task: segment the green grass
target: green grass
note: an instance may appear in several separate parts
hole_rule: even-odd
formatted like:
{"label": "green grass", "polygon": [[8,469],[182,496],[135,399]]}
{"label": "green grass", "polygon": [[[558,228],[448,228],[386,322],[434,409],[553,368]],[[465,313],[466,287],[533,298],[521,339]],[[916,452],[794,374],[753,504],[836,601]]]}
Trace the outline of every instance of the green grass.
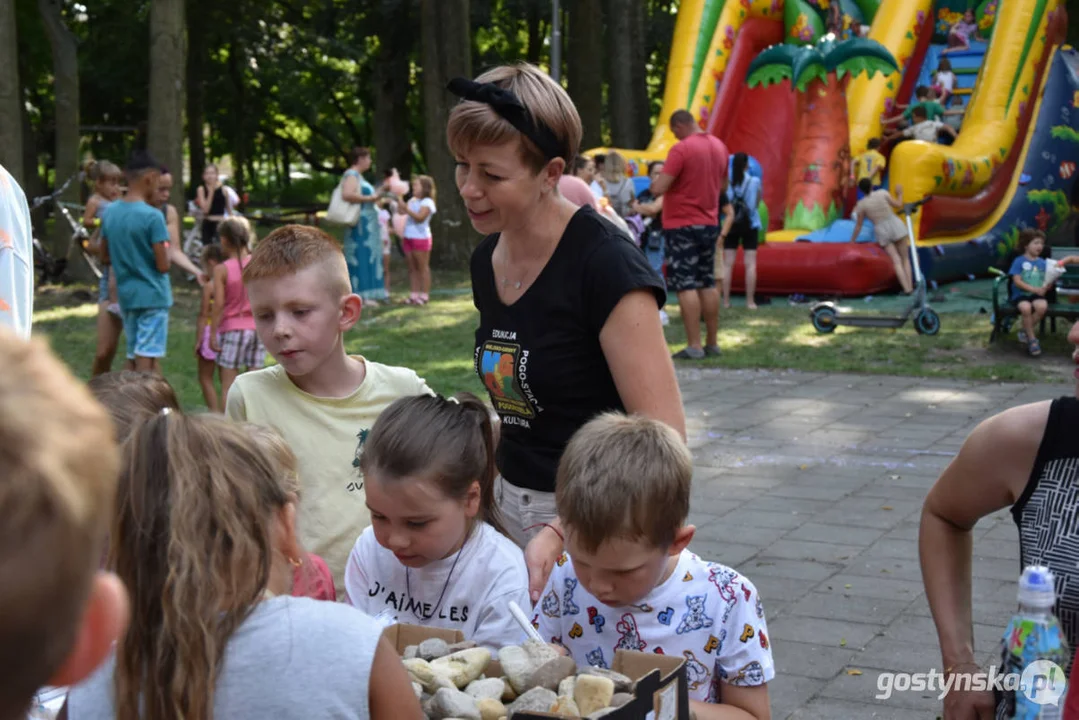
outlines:
{"label": "green grass", "polygon": [[[849,372],[1004,381],[1035,381],[1070,380],[1073,368],[1064,328],[1043,338],[1044,356],[1039,359],[1028,358],[1011,337],[989,348],[987,343],[990,327],[987,314],[943,313],[941,334],[934,337],[918,336],[909,324],[895,331],[841,327],[832,335],[819,335],[809,323],[808,307],[790,307],[778,299],[754,312],[738,307],[722,312],[720,331],[721,357],[694,362],[679,361],[679,367],[790,369],[823,372]],[[484,390],[472,371],[473,335],[478,318],[471,301],[467,274],[434,272],[439,291],[426,308],[395,305],[366,309],[358,326],[345,338],[348,350],[385,363],[412,367],[439,392],[471,391],[482,395]],[[81,378],[87,378],[94,353],[96,305],[92,303],[89,288],[42,288],[37,295],[34,334],[48,336],[55,350]],[[176,305],[171,316],[169,355],[162,364],[165,373],[187,408],[203,407],[193,350],[198,296],[193,288],[176,283]],[[672,351],[684,346],[685,337],[674,301],[667,306],[672,320],[665,333]],[[393,272],[395,294],[407,294],[406,273],[395,257]]]}

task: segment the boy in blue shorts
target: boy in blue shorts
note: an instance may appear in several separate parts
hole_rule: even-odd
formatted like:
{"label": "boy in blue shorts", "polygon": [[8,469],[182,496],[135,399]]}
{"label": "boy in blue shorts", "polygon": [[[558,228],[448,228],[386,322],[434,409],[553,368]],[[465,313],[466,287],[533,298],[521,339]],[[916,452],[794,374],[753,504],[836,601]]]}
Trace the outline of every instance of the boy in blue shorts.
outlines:
{"label": "boy in blue shorts", "polygon": [[590,421],[572,437],[558,467],[555,502],[565,531],[566,553],[555,564],[532,621],[544,639],[564,646],[578,665],[609,668],[618,649],[664,654],[685,659],[691,708],[697,720],[727,718],[735,707],[755,718],[770,718],[768,684],[775,674],[762,603],[753,583],[731,568],[703,560],[687,550],[696,528],[685,524],[688,515],[692,469],[691,455],[680,437],[670,427],[649,418],[608,413]]}
{"label": "boy in blue shorts", "polygon": [[160,359],[166,355],[169,314],[173,301],[169,276],[168,231],[163,214],[148,203],[154,199],[161,172],[160,166],[145,152],[135,151],[125,171],[128,185],[127,195],[111,207],[102,223],[102,254],[105,262],[111,265],[116,278],[118,296],[127,344],[127,369],[143,372],[160,372]]}

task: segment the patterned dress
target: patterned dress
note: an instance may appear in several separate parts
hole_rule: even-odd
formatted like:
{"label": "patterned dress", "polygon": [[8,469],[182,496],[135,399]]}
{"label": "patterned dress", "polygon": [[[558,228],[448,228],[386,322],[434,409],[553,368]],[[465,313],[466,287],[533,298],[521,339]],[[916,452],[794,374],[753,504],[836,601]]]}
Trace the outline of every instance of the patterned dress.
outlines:
{"label": "patterned dress", "polygon": [[[366,300],[384,300],[388,297],[385,290],[383,276],[382,245],[377,206],[373,203],[362,203],[359,222],[347,231],[344,242],[344,253],[348,267],[352,291]],[[350,174],[357,178],[361,195],[366,196],[375,195],[374,187],[364,179],[362,175],[353,168],[344,173],[347,178]]]}

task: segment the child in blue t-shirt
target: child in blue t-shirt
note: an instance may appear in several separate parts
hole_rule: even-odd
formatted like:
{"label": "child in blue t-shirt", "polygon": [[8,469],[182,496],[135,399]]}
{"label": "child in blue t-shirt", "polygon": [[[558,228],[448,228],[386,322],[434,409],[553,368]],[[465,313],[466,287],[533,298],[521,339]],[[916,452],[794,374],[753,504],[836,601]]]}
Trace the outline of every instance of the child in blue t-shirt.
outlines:
{"label": "child in blue t-shirt", "polygon": [[533,614],[533,623],[544,640],[562,645],[578,665],[611,668],[618,650],[665,654],[685,660],[691,710],[700,720],[731,716],[769,718],[769,683],[776,674],[762,600],[752,582],[731,567],[704,560],[687,549],[696,529],[687,524],[693,460],[681,437],[665,424],[648,418],[609,413],[590,421],[573,436],[561,459],[557,472],[556,505],[565,533],[565,553],[557,560]]}
{"label": "child in blue t-shirt", "polygon": [[160,372],[159,361],[166,353],[169,313],[173,301],[169,277],[168,232],[163,212],[147,203],[155,196],[161,172],[160,166],[146,152],[136,151],[125,170],[129,191],[124,199],[113,204],[103,220],[102,231],[102,255],[105,262],[111,265],[115,276],[127,347],[127,368],[142,372]]}
{"label": "child in blue t-shirt", "polygon": [[[1017,243],[1017,248],[1021,254],[1014,260],[1008,273],[1012,280],[1010,301],[1019,311],[1022,321],[1023,329],[1019,335],[1020,342],[1026,343],[1030,356],[1037,356],[1041,354],[1040,344],[1035,334],[1035,329],[1047,312],[1048,306],[1046,295],[1052,288],[1053,282],[1047,280],[1047,260],[1041,257],[1045,247],[1045,234],[1039,230],[1027,229],[1020,233]],[[1069,256],[1057,262],[1061,265],[1073,264],[1079,261],[1079,257]]]}

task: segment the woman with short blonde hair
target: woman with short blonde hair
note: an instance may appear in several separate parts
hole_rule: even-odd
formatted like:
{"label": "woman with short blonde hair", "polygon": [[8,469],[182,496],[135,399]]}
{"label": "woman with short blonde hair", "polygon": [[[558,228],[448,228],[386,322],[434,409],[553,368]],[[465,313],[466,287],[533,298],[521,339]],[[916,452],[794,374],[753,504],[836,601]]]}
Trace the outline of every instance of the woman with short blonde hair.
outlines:
{"label": "woman with short blonde hair", "polygon": [[471,267],[473,298],[481,316],[475,343],[475,367],[501,420],[496,494],[509,536],[526,548],[532,600],[536,600],[563,545],[554,503],[555,473],[563,448],[575,431],[600,412],[611,410],[640,413],[667,422],[684,436],[685,420],[679,390],[657,311],[665,299],[664,285],[639,250],[591,207],[578,207],[558,193],[559,178],[578,153],[582,133],[580,118],[570,98],[559,84],[533,65],[519,64],[494,68],[475,80],[455,79],[448,88],[463,100],[451,111],[446,136],[457,163],[456,182],[474,228],[486,236],[473,253]]}

